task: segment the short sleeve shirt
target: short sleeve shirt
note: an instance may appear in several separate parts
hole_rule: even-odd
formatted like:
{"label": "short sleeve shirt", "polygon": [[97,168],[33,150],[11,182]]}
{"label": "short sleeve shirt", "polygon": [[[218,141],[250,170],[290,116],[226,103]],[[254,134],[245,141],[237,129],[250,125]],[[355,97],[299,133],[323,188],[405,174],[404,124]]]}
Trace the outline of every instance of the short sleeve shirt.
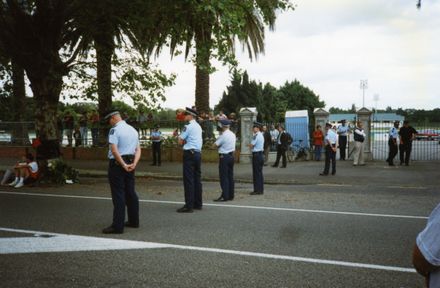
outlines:
{"label": "short sleeve shirt", "polygon": [[203,143],[202,136],[202,131],[201,127],[195,120],[191,120],[188,125],[186,125],[183,131],[180,136],[180,138],[186,142],[184,146],[183,147],[184,150],[194,150],[200,152],[201,152]]}
{"label": "short sleeve shirt", "polygon": [[391,138],[396,139],[398,138],[398,129],[394,127],[392,127],[389,132],[389,136],[391,140]]}
{"label": "short sleeve shirt", "polygon": [[336,144],[337,142],[337,134],[331,129],[329,129],[327,133],[325,138],[326,140],[326,144],[329,143],[332,145]]}
{"label": "short sleeve shirt", "polygon": [[[139,144],[139,140],[138,133],[133,127],[129,125],[123,120],[117,123],[109,132],[109,144],[116,144],[117,148],[120,155],[134,155]],[[114,155],[112,154],[111,149],[109,149],[108,158],[110,159],[114,159]]]}
{"label": "short sleeve shirt", "polygon": [[429,287],[431,288],[440,287],[440,203],[432,212],[428,220],[427,225],[423,231],[418,235],[417,240],[417,245],[426,260],[431,264],[439,267],[437,270],[430,274],[430,278]]}
{"label": "short sleeve shirt", "polygon": [[[154,131],[151,133],[151,137],[161,137],[161,133],[162,135],[161,131]],[[161,140],[154,139],[151,141],[156,142],[161,142]]]}
{"label": "short sleeve shirt", "polygon": [[343,136],[347,136],[348,130],[349,132],[349,127],[344,125],[340,125],[337,130],[340,135]]}
{"label": "short sleeve shirt", "polygon": [[264,137],[262,133],[261,132],[257,132],[253,137],[251,143],[253,146],[252,152],[259,152],[264,151]]}
{"label": "short sleeve shirt", "polygon": [[218,148],[218,152],[221,154],[225,154],[236,151],[235,150],[236,142],[236,137],[234,133],[228,129],[223,132],[217,139],[215,143]]}

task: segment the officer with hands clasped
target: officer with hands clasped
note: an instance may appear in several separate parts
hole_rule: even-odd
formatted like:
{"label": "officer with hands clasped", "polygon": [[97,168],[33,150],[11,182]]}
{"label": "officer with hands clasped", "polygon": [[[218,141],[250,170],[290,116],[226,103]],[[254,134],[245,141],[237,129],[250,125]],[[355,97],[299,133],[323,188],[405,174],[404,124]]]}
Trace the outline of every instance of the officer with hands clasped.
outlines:
{"label": "officer with hands clasped", "polygon": [[[113,220],[112,225],[102,230],[103,234],[121,234],[124,230],[124,226],[135,228],[139,228],[139,201],[138,196],[135,190],[135,170],[141,155],[138,133],[134,128],[126,123],[121,117],[119,111],[113,110],[107,113],[104,119],[109,122],[112,127],[109,133],[108,142],[109,140],[109,149],[108,156],[109,160],[108,177],[111,190],[113,205]],[[127,205],[128,221],[124,224],[125,218],[125,207]]]}
{"label": "officer with hands clasped", "polygon": [[198,114],[194,109],[186,107],[185,113],[185,121],[190,122],[183,129],[178,141],[180,145],[183,145],[183,176],[185,199],[185,205],[176,211],[180,213],[189,213],[193,212],[193,209],[200,210],[202,209],[202,195],[201,172],[201,153],[203,141],[202,140],[202,130],[200,125],[196,121]]}
{"label": "officer with hands clasped", "polygon": [[219,120],[219,125],[222,130],[221,135],[217,139],[214,145],[218,147],[219,159],[219,170],[220,182],[222,193],[220,197],[213,201],[220,202],[231,200],[235,199],[234,198],[234,181],[233,177],[234,159],[234,155],[236,143],[236,136],[230,129],[231,121],[227,119]]}
{"label": "officer with hands clasped", "polygon": [[261,131],[262,124],[254,121],[253,126],[253,132],[254,134],[251,142],[249,145],[250,149],[252,149],[252,161],[253,177],[254,191],[249,194],[253,195],[260,195],[264,193],[264,184],[263,173],[264,157],[263,153],[264,149],[264,137]]}

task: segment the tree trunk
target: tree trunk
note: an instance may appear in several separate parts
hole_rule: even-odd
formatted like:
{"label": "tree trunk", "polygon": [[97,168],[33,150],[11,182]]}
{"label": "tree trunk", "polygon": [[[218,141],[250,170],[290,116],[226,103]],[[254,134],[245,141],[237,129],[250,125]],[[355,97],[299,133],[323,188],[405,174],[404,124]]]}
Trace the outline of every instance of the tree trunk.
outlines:
{"label": "tree trunk", "polygon": [[209,100],[210,74],[211,66],[210,62],[211,48],[212,43],[211,38],[211,29],[203,29],[207,27],[202,27],[195,32],[196,52],[196,77],[195,98],[195,102],[196,108],[199,113],[204,112],[210,112]]}
{"label": "tree trunk", "polygon": [[[111,82],[112,72],[112,63],[111,63],[114,52],[115,47],[114,42],[113,35],[109,33],[103,33],[94,39],[95,43],[96,56],[97,60],[97,73],[98,95],[98,108],[101,120],[104,117],[106,112],[111,109],[112,105],[112,86]],[[99,133],[99,144],[103,145],[107,144],[108,129],[107,125],[101,125]]]}
{"label": "tree trunk", "polygon": [[15,145],[30,145],[27,126],[24,122],[25,108],[26,103],[25,86],[24,69],[20,66],[14,61],[12,61],[12,75],[13,87],[12,100],[14,113],[13,120],[14,123],[12,129],[11,139],[11,143]]}

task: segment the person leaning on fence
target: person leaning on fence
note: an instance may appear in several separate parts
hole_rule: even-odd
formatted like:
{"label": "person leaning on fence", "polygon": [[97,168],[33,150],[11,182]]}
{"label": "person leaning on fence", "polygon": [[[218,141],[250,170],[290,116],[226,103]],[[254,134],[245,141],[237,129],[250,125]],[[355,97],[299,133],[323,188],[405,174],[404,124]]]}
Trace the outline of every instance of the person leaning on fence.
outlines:
{"label": "person leaning on fence", "polygon": [[267,164],[269,159],[269,154],[271,147],[271,136],[269,131],[268,130],[266,125],[265,124],[262,128],[263,135],[264,139],[264,166],[265,166],[269,165]]}
{"label": "person leaning on fence", "polygon": [[415,138],[415,136],[418,132],[411,126],[409,125],[409,121],[405,120],[403,123],[403,127],[401,127],[399,132],[400,140],[400,146],[399,144],[400,152],[400,165],[403,165],[405,163],[406,166],[409,166],[409,162],[412,149],[412,143]]}
{"label": "person leaning on fence", "polygon": [[322,176],[326,176],[329,174],[330,166],[330,161],[332,164],[332,175],[336,175],[336,152],[338,141],[338,137],[336,133],[332,128],[332,124],[331,123],[327,123],[325,127],[326,131],[325,142],[324,140],[325,148],[325,164],[324,171],[318,175]]}
{"label": "person leaning on fence", "polygon": [[388,140],[389,152],[388,157],[386,161],[388,162],[389,166],[394,166],[394,159],[397,154],[398,150],[398,135],[399,121],[395,121],[394,123],[394,127],[391,128],[388,133],[389,138]]}
{"label": "person leaning on fence", "polygon": [[21,161],[17,162],[15,166],[14,166],[12,170],[7,170],[2,181],[3,186],[13,172],[15,176],[14,180],[7,185],[17,188],[23,187],[24,185],[29,184],[35,182],[38,178],[38,171],[39,173],[38,165],[31,153],[29,153],[22,157]]}
{"label": "person leaning on fence", "polygon": [[234,155],[236,144],[236,136],[230,129],[231,121],[227,119],[219,121],[219,125],[222,129],[221,135],[217,139],[214,145],[218,147],[219,159],[219,170],[220,182],[222,193],[220,198],[213,200],[217,202],[230,201],[234,199],[234,180],[233,176],[234,160]]}
{"label": "person leaning on fence", "polygon": [[313,142],[315,155],[315,159],[316,161],[320,161],[321,157],[322,147],[323,145],[324,135],[321,129],[321,125],[317,125],[316,128],[313,133]]}
{"label": "person leaning on fence", "polygon": [[272,167],[278,167],[280,160],[281,157],[282,159],[282,164],[281,168],[286,168],[287,164],[287,160],[286,153],[289,145],[288,140],[289,142],[289,137],[282,124],[278,125],[278,129],[279,133],[276,142],[277,140],[277,153],[276,160]]}
{"label": "person leaning on fence", "polygon": [[364,158],[364,143],[366,135],[364,131],[362,122],[357,122],[357,125],[355,129],[353,134],[354,138],[353,160],[353,166],[358,166],[358,165],[362,166],[365,165]]}
{"label": "person leaning on fence", "polygon": [[254,195],[260,195],[264,193],[264,180],[263,176],[264,154],[263,156],[264,150],[264,138],[261,132],[262,124],[258,122],[253,122],[253,137],[249,147],[252,151],[252,163],[253,179],[253,183],[254,191],[249,194]]}
{"label": "person leaning on fence", "polygon": [[416,271],[424,277],[426,281],[426,287],[431,288],[436,288],[440,287],[440,203],[432,212],[423,231],[419,233],[416,239],[416,244],[414,244],[412,261]]}

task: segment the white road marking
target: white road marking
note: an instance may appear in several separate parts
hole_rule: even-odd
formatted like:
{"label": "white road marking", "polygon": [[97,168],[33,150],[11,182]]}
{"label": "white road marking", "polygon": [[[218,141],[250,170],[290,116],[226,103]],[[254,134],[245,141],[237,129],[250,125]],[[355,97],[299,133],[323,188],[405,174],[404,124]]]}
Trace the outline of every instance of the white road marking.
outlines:
{"label": "white road marking", "polygon": [[411,268],[351,262],[302,257],[274,254],[232,250],[192,246],[161,243],[125,240],[72,235],[37,231],[7,228],[0,227],[0,231],[29,234],[33,234],[33,237],[24,237],[0,238],[0,254],[14,254],[56,252],[93,251],[119,250],[142,249],[175,249],[216,253],[280,260],[318,264],[340,266],[354,268],[371,269],[398,272],[413,273],[417,272]]}
{"label": "white road marking", "polygon": [[425,190],[429,188],[422,186],[415,187],[417,186],[387,186],[387,188],[400,189],[410,189],[421,190]]}
{"label": "white road marking", "polygon": [[[281,211],[292,212],[315,213],[356,216],[380,217],[387,218],[416,219],[421,219],[425,220],[429,217],[423,216],[404,215],[394,214],[366,213],[360,212],[339,211],[321,210],[306,209],[273,207],[257,206],[240,205],[222,204],[216,204],[204,203],[204,206],[220,207],[237,208],[249,209],[264,210]],[[56,194],[29,193],[23,192],[18,192],[0,191],[0,194],[11,195],[33,196],[42,197],[70,198],[77,199],[112,200],[108,197],[86,196]],[[181,205],[185,202],[174,201],[154,200],[149,200],[139,199],[140,202],[150,203],[169,204],[176,204]]]}

